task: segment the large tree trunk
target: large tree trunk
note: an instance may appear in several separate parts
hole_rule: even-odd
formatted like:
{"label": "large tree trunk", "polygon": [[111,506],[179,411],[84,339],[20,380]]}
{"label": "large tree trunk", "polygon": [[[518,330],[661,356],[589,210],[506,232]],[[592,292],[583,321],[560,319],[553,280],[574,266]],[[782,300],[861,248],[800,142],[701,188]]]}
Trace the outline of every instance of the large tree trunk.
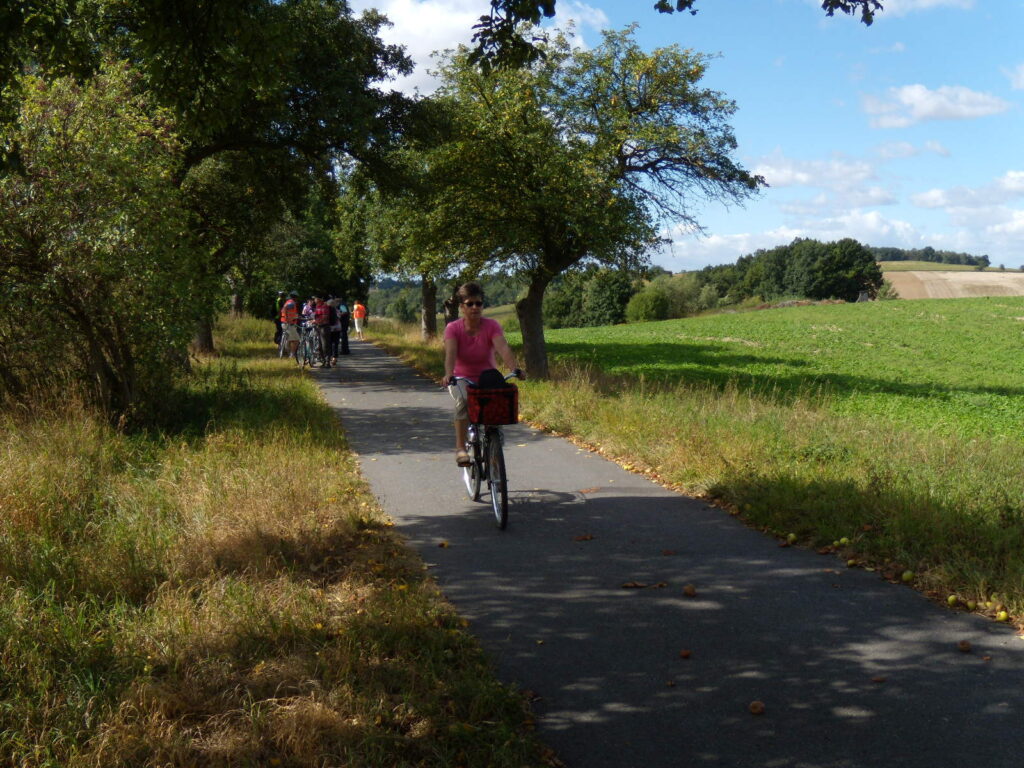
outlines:
{"label": "large tree trunk", "polygon": [[531,282],[526,295],[515,304],[523,341],[523,361],[529,378],[546,379],[549,374],[543,323],[543,297],[550,279],[535,277]]}
{"label": "large tree trunk", "polygon": [[231,297],[231,311],[233,316],[237,318],[242,316],[244,307],[243,297],[241,293],[233,293]]}
{"label": "large tree trunk", "polygon": [[196,333],[192,345],[195,352],[209,354],[215,352],[213,333],[213,323],[212,318],[204,317],[198,321]]}
{"label": "large tree trunk", "polygon": [[430,340],[437,336],[437,314],[436,309],[437,287],[435,281],[423,274],[421,286],[421,331],[423,340]]}
{"label": "large tree trunk", "polygon": [[445,324],[455,321],[459,316],[459,301],[457,291],[459,286],[457,284],[452,290],[451,294],[444,302],[444,306]]}

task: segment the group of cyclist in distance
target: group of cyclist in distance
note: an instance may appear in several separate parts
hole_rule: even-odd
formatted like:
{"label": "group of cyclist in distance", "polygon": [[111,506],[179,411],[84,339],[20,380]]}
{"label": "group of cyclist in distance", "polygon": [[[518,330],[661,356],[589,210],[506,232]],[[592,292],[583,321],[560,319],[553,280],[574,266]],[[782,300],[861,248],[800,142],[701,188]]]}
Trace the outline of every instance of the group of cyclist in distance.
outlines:
{"label": "group of cyclist in distance", "polygon": [[350,310],[341,298],[319,294],[313,295],[300,306],[298,293],[294,291],[287,293],[280,291],[278,295],[278,310],[275,314],[275,342],[279,347],[281,355],[293,357],[298,365],[305,365],[306,359],[300,359],[299,348],[303,340],[303,333],[308,334],[307,339],[313,342],[319,353],[317,357],[322,368],[330,368],[336,365],[338,356],[350,354],[348,333],[351,319],[354,323],[357,340],[364,340],[363,327],[368,311],[358,299]]}

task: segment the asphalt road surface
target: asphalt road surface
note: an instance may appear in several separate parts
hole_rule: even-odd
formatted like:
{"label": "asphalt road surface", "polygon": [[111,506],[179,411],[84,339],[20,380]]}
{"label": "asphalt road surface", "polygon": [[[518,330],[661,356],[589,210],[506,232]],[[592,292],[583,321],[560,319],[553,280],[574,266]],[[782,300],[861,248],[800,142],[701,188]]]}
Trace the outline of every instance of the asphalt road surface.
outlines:
{"label": "asphalt road surface", "polygon": [[[500,679],[535,693],[539,735],[572,768],[640,768],[726,766],[747,768],[1024,767],[1024,643],[1010,627],[936,605],[915,591],[803,548],[787,548],[705,503],[672,492],[570,443],[520,425],[505,428],[511,506],[508,530],[498,531],[488,504],[468,500],[453,458],[452,402],[445,390],[370,344],[353,342],[351,355],[330,371],[314,371],[376,494],[493,660]],[[755,699],[766,704],[761,716],[748,711]],[[962,639],[974,646],[969,654],[957,649]],[[692,599],[682,591],[688,583],[698,591]]]}

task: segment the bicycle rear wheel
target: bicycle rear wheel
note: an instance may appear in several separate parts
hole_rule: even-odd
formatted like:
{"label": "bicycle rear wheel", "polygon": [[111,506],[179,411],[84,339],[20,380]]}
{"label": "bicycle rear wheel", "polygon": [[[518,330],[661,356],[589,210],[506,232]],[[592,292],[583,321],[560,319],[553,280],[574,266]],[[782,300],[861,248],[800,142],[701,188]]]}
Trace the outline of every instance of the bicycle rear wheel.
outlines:
{"label": "bicycle rear wheel", "polygon": [[487,452],[487,462],[488,484],[490,492],[491,502],[497,525],[501,529],[505,529],[508,522],[508,504],[506,471],[500,433],[495,432],[488,441]]}
{"label": "bicycle rear wheel", "polygon": [[482,481],[482,464],[480,452],[480,447],[478,442],[467,442],[466,449],[470,456],[471,462],[469,466],[462,468],[463,474],[463,478],[466,488],[468,497],[473,501],[479,501]]}

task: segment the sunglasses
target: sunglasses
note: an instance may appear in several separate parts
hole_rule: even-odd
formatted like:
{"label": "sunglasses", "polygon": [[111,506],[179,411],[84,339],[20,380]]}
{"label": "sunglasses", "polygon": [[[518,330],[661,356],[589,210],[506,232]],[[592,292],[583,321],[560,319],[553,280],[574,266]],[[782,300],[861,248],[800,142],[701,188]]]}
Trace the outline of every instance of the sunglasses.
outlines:
{"label": "sunglasses", "polygon": [[463,301],[464,306],[471,307],[483,307],[483,301]]}

